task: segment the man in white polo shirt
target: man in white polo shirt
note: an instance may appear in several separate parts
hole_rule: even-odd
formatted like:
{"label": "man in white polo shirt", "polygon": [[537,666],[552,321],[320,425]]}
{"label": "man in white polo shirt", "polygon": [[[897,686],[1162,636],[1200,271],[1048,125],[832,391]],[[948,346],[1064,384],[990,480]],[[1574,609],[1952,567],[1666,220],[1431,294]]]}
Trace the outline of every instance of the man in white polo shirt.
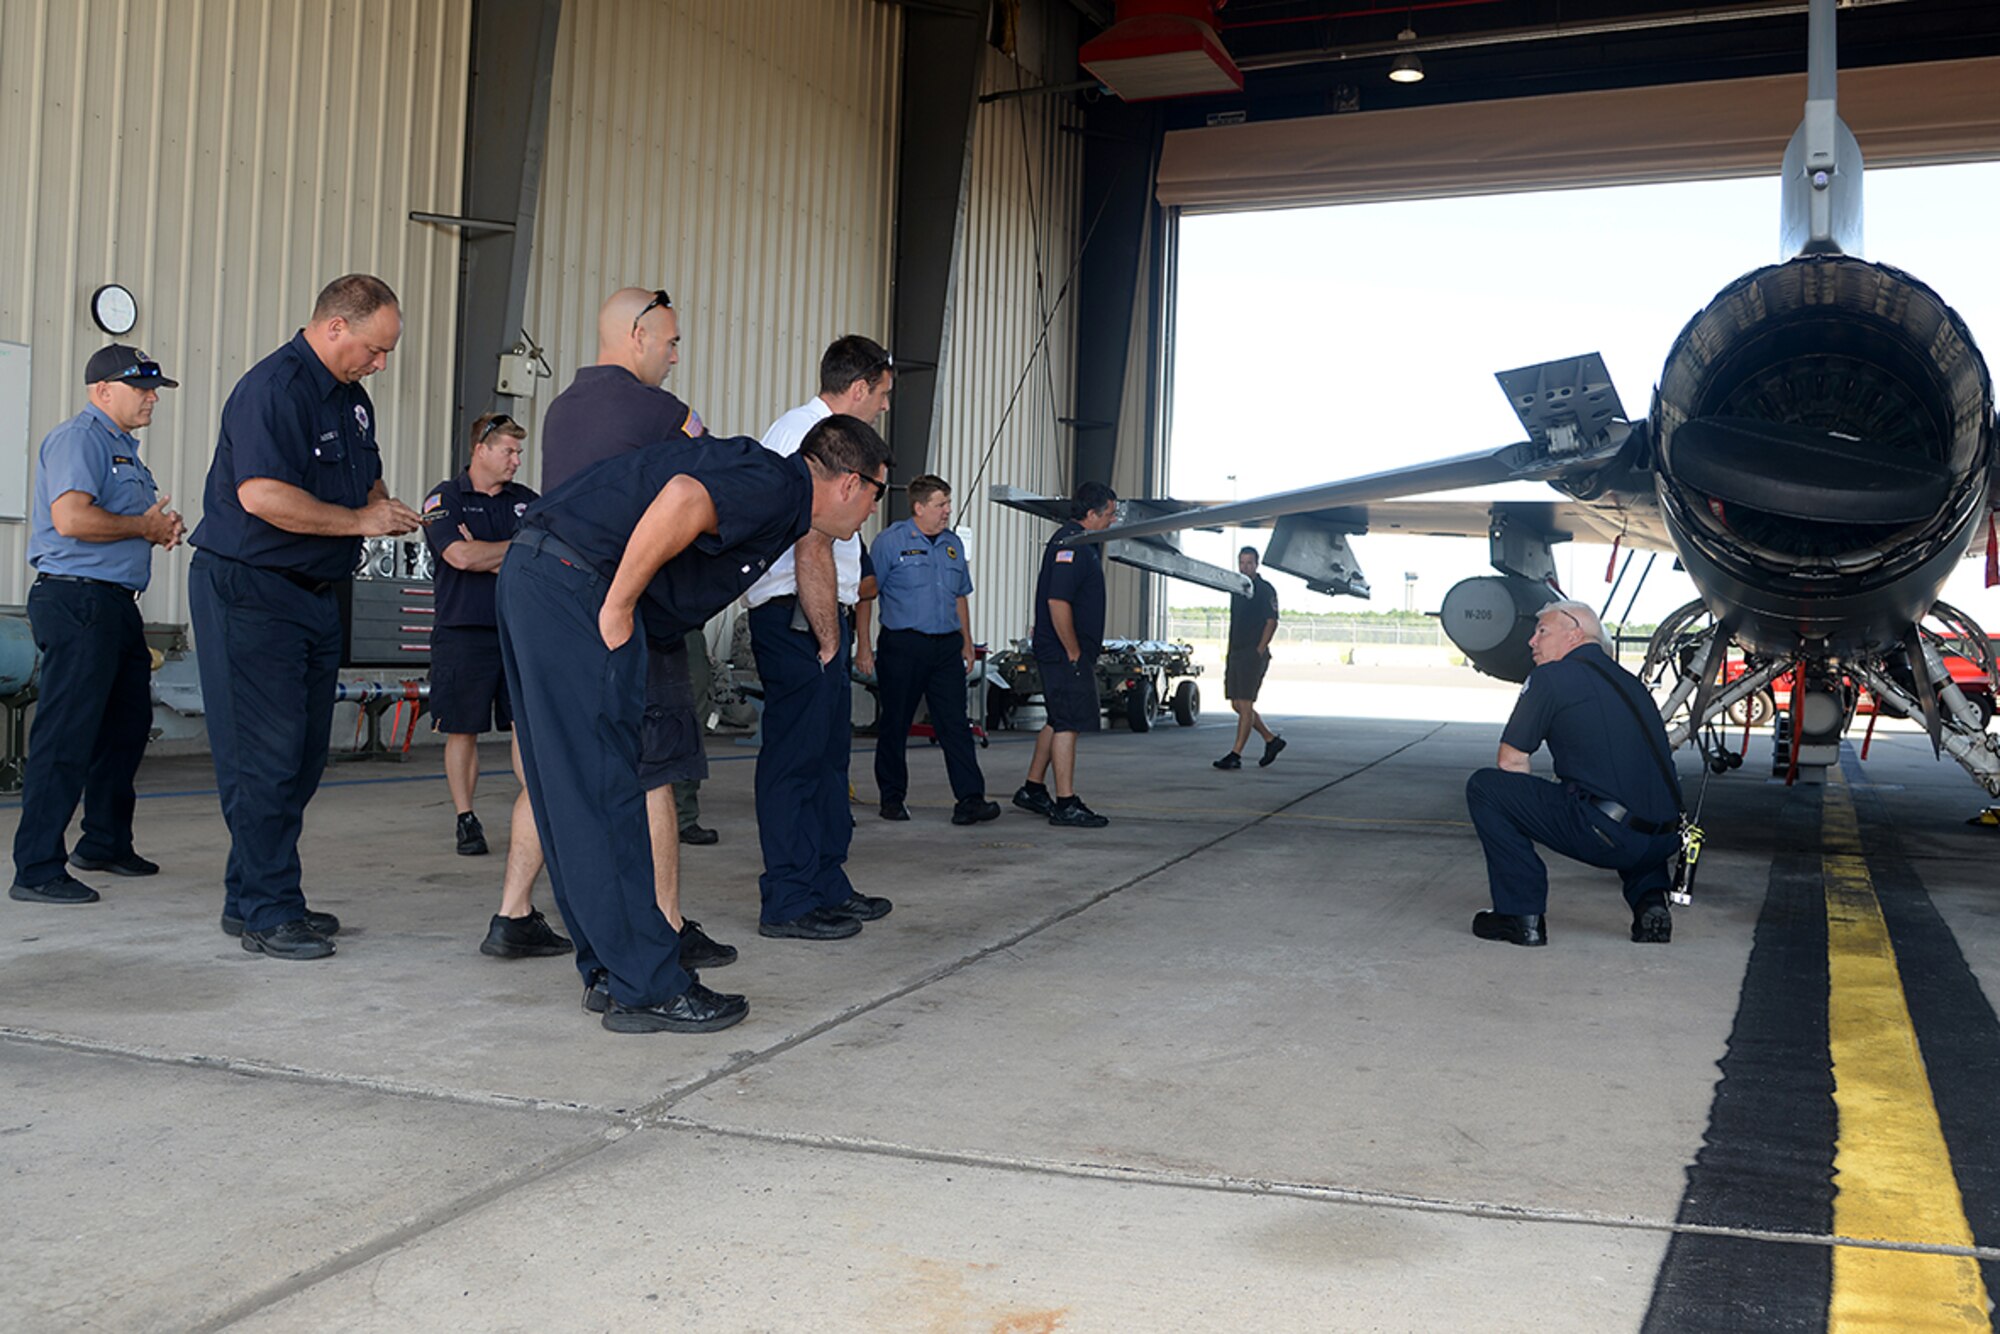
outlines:
{"label": "man in white polo shirt", "polygon": [[[851,744],[849,666],[851,632],[846,612],[860,596],[860,539],[832,540],[809,532],[747,592],[754,655],[764,694],[762,744],[756,764],[755,791],[762,854],[760,935],[819,941],[847,938],[891,910],[890,900],[856,893],[844,870],[853,824],[848,808],[848,763]],[[822,356],[819,394],[774,421],[761,442],[779,455],[794,453],[812,426],[838,412],[873,425],[886,408],[894,378],[893,360],[877,342],[857,334],[838,338]]]}

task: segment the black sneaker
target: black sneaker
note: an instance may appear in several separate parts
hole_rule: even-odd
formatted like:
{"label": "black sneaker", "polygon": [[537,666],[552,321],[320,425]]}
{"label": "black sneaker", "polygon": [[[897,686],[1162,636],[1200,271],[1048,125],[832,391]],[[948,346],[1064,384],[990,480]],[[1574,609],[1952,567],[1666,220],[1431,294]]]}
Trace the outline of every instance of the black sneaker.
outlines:
{"label": "black sneaker", "polygon": [[246,952],[261,953],[270,957],[292,960],[312,960],[331,956],[337,951],[334,942],[312,930],[304,918],[283,923],[267,932],[243,931],[240,944]]}
{"label": "black sneaker", "polygon": [[1109,819],[1091,810],[1078,798],[1072,797],[1056,801],[1048,816],[1049,823],[1056,826],[1082,828],[1100,828],[1109,825]]}
{"label": "black sneaker", "polygon": [[1012,805],[1031,813],[1046,816],[1050,815],[1054,808],[1054,802],[1048,789],[1042,784],[1027,783],[1017,790],[1012,799]]}
{"label": "black sneaker", "polygon": [[1213,762],[1213,767],[1219,770],[1240,770],[1242,766],[1241,755],[1233,751],[1218,759]]}
{"label": "black sneaker", "polygon": [[[342,928],[339,919],[331,913],[308,910],[304,917],[307,926],[316,934],[330,938],[338,934]],[[238,938],[244,934],[245,919],[230,916],[225,911],[220,920],[221,928],[226,935]]]}
{"label": "black sneaker", "polygon": [[725,966],[736,961],[740,952],[734,947],[717,942],[704,932],[697,921],[685,918],[680,933],[679,959],[682,966],[690,970]]}
{"label": "black sneaker", "polygon": [[612,1000],[601,1022],[606,1030],[619,1033],[706,1033],[728,1028],[748,1015],[747,999],[740,995],[717,993],[695,981],[685,992],[662,1003],[649,1006],[629,1007]]}
{"label": "black sneaker", "polygon": [[585,1011],[602,1015],[608,1011],[612,1003],[608,983],[608,973],[602,968],[593,970],[585,985],[582,998],[582,1006]]}
{"label": "black sneaker", "polygon": [[1287,743],[1282,736],[1274,736],[1271,740],[1265,743],[1264,751],[1258,761],[1258,767],[1268,767],[1286,747]]}
{"label": "black sneaker", "polygon": [[698,823],[692,823],[678,831],[678,839],[680,843],[693,846],[710,846],[719,842],[719,833]]}
{"label": "black sneaker", "polygon": [[862,931],[862,923],[854,917],[834,908],[818,908],[789,921],[772,923],[760,922],[758,929],[760,936],[771,938],[782,938],[824,941],[849,938]]}
{"label": "black sneaker", "polygon": [[1631,940],[1636,943],[1671,943],[1672,920],[1670,911],[1662,894],[1652,893],[1643,897],[1635,908],[1631,931]]}
{"label": "black sneaker", "polygon": [[970,825],[997,819],[1002,813],[1000,806],[980,794],[957,802],[950,821],[955,825]]}
{"label": "black sneaker", "polygon": [[910,820],[910,814],[905,803],[899,800],[885,800],[880,803],[879,812],[880,818],[887,821],[906,822]]}
{"label": "black sneaker", "polygon": [[56,905],[80,905],[99,901],[101,897],[97,891],[64,872],[55,879],[36,886],[28,886],[16,881],[10,888],[9,897],[17,901]]}
{"label": "black sneaker", "polygon": [[510,959],[556,956],[573,952],[573,942],[552,929],[540,910],[532,910],[525,918],[511,918],[496,914],[492,917],[487,935],[479,948],[481,953],[492,957]]}
{"label": "black sneaker", "polygon": [[489,850],[481,823],[473,812],[458,813],[456,827],[456,849],[459,855],[486,855]]}
{"label": "black sneaker", "polygon": [[125,877],[144,877],[158,874],[160,865],[129,851],[121,855],[107,858],[89,857],[80,852],[74,853],[69,857],[69,864],[79,869],[90,871],[105,871]]}
{"label": "black sneaker", "polygon": [[860,922],[874,921],[886,916],[893,910],[892,901],[885,897],[871,896],[852,891],[846,900],[826,910],[844,915]]}

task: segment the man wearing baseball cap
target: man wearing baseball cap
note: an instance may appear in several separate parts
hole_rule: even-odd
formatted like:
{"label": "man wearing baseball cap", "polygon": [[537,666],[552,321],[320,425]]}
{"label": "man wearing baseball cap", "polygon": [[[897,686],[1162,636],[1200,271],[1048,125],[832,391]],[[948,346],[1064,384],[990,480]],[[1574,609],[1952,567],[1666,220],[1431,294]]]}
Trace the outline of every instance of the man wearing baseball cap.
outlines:
{"label": "man wearing baseball cap", "polygon": [[[161,389],[179,386],[142,350],[113,343],[90,356],[84,375],[90,405],[47,435],[39,450],[28,556],[37,573],[26,602],[40,657],[38,697],[24,777],[23,806],[14,846],[16,873],[9,897],[18,901],[63,905],[97,902],[99,893],[70,875],[67,866],[128,876],[154,875],[160,867],[138,855],[133,847],[134,777],[146,747],[151,723],[150,657],[136,600],[149,584],[152,547],[173,548],[185,530],[140,457],[136,431],[149,425]],[[65,835],[80,798],[84,809],[81,838],[73,854],[66,849]]]}

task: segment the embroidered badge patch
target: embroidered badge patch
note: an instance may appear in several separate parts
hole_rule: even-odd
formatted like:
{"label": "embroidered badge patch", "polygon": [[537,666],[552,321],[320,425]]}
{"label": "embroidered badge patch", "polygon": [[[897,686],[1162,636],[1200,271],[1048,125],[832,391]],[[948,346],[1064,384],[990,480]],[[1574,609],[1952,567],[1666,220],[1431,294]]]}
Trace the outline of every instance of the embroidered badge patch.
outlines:
{"label": "embroidered badge patch", "polygon": [[1055,559],[1055,563],[1074,563],[1075,551],[1066,549],[1056,552]]}
{"label": "embroidered badge patch", "polygon": [[690,407],[687,417],[682,426],[683,433],[690,437],[699,437],[705,433],[705,428],[697,412]]}
{"label": "embroidered badge patch", "polygon": [[443,496],[439,494],[433,494],[426,499],[422,512],[427,513],[440,509],[443,504]]}
{"label": "embroidered badge patch", "polygon": [[947,546],[946,551],[948,559],[959,559],[959,552],[957,547]]}
{"label": "embroidered badge patch", "polygon": [[353,409],[355,418],[361,431],[365,434],[369,431],[370,419],[365,405],[357,403]]}
{"label": "embroidered badge patch", "polygon": [[523,516],[528,506],[528,502],[517,502],[514,506],[514,512],[517,518]]}

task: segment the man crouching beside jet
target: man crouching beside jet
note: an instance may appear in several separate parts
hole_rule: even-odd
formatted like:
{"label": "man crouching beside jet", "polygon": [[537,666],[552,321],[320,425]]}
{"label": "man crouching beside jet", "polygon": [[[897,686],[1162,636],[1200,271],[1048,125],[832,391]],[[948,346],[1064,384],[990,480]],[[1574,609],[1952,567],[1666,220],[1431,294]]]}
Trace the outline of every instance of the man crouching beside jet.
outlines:
{"label": "man crouching beside jet", "polygon": [[777,456],[754,440],[704,437],[665,449],[627,451],[589,466],[530,507],[501,567],[497,588],[499,632],[527,786],[556,901],[573,936],[587,1010],[603,1013],[602,1027],[618,1033],[711,1032],[733,1025],[748,1012],[744,997],[711,992],[679,963],[679,933],[658,909],[646,808],[638,770],[646,659],[644,639],[676,645],[754,583],[809,528],[835,540],[851,537],[873,511],[887,471],[888,447],[868,424],[837,414],[817,423],[793,456]]}
{"label": "man crouching beside jet", "polygon": [[[1503,734],[1495,767],[1474,772],[1467,783],[1467,803],[1486,858],[1494,909],[1474,915],[1474,935],[1524,946],[1546,945],[1547,869],[1533,848],[1536,843],[1587,864],[1618,871],[1633,915],[1631,937],[1634,942],[1665,943],[1671,939],[1668,861],[1676,846],[1682,800],[1661,718],[1647,690],[1609,656],[1606,635],[1594,611],[1579,602],[1559,601],[1541,610],[1529,645],[1534,664]],[[1552,783],[1530,775],[1530,756],[1546,740],[1559,782]]]}

